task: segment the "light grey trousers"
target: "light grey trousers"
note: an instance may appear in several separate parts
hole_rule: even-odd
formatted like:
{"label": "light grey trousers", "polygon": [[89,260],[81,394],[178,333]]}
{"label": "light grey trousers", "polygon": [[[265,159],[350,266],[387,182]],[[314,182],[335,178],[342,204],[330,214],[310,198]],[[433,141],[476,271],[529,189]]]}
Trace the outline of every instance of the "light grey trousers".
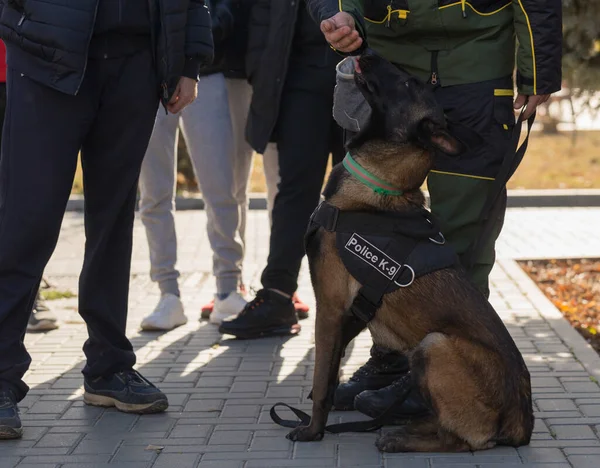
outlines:
{"label": "light grey trousers", "polygon": [[[244,132],[251,96],[251,86],[243,79],[227,79],[221,74],[213,74],[199,79],[197,100],[177,115],[167,115],[162,107],[158,112],[153,133],[142,165],[140,179],[140,213],[147,235],[150,253],[151,279],[159,285],[162,294],[169,293],[179,295],[177,260],[177,242],[174,219],[177,157],[176,152],[180,126],[184,136],[206,209],[208,238],[213,252],[213,270],[218,295],[236,291],[242,279],[247,205],[247,188],[252,162],[253,151],[245,141]],[[277,153],[275,146],[271,145],[264,155],[264,165],[267,184],[269,209],[272,205],[279,180]]]}

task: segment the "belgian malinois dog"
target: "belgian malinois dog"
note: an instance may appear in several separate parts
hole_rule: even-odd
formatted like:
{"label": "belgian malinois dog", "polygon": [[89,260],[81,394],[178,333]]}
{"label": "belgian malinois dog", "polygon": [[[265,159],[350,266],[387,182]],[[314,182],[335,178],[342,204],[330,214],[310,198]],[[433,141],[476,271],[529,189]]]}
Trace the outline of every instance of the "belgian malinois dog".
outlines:
{"label": "belgian malinois dog", "polygon": [[[374,343],[408,354],[410,362],[409,386],[420,393],[430,410],[427,415],[408,419],[394,431],[380,437],[376,444],[380,450],[388,452],[456,452],[488,449],[498,445],[521,446],[529,443],[534,425],[530,376],[522,357],[505,326],[491,305],[470,281],[460,266],[435,271],[417,278],[413,284],[385,295],[375,317],[368,324]],[[370,173],[403,191],[405,195],[392,197],[377,193],[357,180],[340,164],[333,169],[324,192],[325,200],[342,211],[403,212],[423,208],[425,200],[420,188],[432,166],[435,151],[457,156],[463,149],[461,143],[448,133],[443,112],[426,84],[372,53],[367,53],[357,60],[355,82],[372,108],[371,123],[347,144],[354,160]],[[316,298],[316,359],[314,375],[312,418],[309,425],[298,427],[287,435],[292,441],[312,441],[322,439],[338,380],[340,361],[346,346],[360,330],[349,330],[348,311],[361,285],[347,272],[336,245],[335,234],[320,227],[307,248],[312,282]]]}

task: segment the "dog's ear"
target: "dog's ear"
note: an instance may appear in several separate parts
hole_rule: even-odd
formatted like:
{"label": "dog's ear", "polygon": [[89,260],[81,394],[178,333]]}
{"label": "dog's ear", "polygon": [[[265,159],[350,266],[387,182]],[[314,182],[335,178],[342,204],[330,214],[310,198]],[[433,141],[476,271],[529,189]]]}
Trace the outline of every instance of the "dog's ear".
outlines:
{"label": "dog's ear", "polygon": [[420,123],[417,132],[418,139],[425,147],[433,147],[449,155],[457,155],[463,152],[465,148],[463,144],[449,133],[446,128],[443,127],[429,119],[425,119]]}

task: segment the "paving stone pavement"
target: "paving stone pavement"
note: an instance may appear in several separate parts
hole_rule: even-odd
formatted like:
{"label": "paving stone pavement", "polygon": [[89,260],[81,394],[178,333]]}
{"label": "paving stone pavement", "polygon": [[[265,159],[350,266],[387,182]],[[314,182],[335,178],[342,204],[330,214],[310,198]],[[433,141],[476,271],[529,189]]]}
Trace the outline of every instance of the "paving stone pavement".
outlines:
{"label": "paving stone pavement", "polygon": [[[302,333],[295,338],[240,341],[223,339],[212,325],[199,321],[200,306],[212,296],[214,284],[211,275],[211,256],[205,231],[205,213],[200,211],[176,213],[179,241],[179,264],[184,302],[190,320],[187,325],[166,334],[138,332],[139,323],[158,301],[158,290],[148,279],[148,253],[142,224],[136,220],[130,299],[131,309],[128,332],[137,351],[139,370],[167,392],[171,405],[167,414],[142,417],[83,406],[80,371],[84,363],[81,348],[86,335],[85,327],[76,312],[76,298],[52,303],[62,322],[60,329],[46,334],[28,334],[26,340],[34,361],[25,379],[32,389],[22,404],[25,433],[23,440],[0,444],[0,468],[51,467],[175,468],[180,467],[227,468],[297,467],[432,468],[600,467],[600,387],[600,360],[514,262],[515,258],[600,256],[600,209],[575,209],[510,209],[499,244],[497,265],[493,272],[491,301],[509,328],[531,371],[537,423],[530,447],[502,447],[474,454],[380,454],[373,443],[378,434],[327,434],[322,442],[293,444],[283,437],[288,431],[273,424],[267,413],[272,404],[280,400],[307,410],[314,361],[313,320],[304,320]],[[78,213],[67,213],[58,247],[45,273],[56,287],[75,292],[83,249],[83,219]],[[268,251],[268,219],[265,212],[252,211],[248,217],[246,283],[256,286]],[[351,346],[342,370],[347,377],[367,359],[371,338],[363,332]],[[305,264],[298,293],[313,307],[314,301]],[[346,421],[360,417],[355,413],[332,413],[331,421]]]}

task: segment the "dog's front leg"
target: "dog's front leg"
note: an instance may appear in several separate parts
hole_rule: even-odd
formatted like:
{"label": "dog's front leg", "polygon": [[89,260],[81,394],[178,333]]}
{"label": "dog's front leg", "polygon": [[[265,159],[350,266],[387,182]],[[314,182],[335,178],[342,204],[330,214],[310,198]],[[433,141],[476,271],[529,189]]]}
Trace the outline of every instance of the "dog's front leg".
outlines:
{"label": "dog's front leg", "polygon": [[[317,315],[316,320],[315,343],[316,353],[312,395],[313,405],[311,423],[307,426],[300,426],[288,434],[288,439],[295,441],[313,441],[322,439],[329,412],[333,404],[334,393],[337,387],[340,362],[346,343],[344,343],[344,330],[348,325],[344,313],[343,301],[336,305],[333,301],[320,300],[317,297]],[[359,330],[353,335],[358,334]]]}

